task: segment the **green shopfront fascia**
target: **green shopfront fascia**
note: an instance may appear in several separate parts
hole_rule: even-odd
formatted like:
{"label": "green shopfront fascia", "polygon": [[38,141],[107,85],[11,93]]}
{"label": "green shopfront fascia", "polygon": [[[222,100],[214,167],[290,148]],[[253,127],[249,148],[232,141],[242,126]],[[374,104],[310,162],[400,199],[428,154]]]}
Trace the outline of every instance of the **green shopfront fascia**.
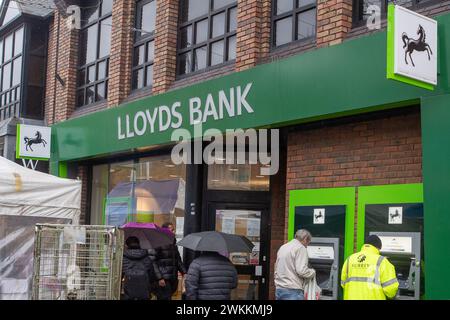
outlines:
{"label": "green shopfront fascia", "polygon": [[450,250],[448,246],[450,242],[450,199],[450,108],[450,15],[439,16],[438,86],[432,91],[386,79],[386,31],[347,41],[340,45],[323,48],[226,76],[130,103],[114,108],[53,125],[51,172],[56,175],[64,176],[67,172],[67,164],[101,158],[153,146],[171,144],[171,134],[175,128],[185,128],[195,137],[202,133],[194,132],[194,124],[202,123],[202,132],[213,127],[222,131],[234,128],[279,128],[291,125],[412,105],[420,103],[423,152],[423,178],[426,299],[450,299]]}

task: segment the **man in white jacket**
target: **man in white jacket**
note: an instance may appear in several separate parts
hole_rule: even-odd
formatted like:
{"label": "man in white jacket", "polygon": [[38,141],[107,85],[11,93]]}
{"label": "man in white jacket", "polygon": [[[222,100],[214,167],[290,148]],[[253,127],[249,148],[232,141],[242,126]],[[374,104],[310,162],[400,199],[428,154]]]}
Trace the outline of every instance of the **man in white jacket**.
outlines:
{"label": "man in white jacket", "polygon": [[311,241],[312,236],[309,231],[302,229],[297,231],[295,238],[291,241],[283,245],[279,250],[277,254],[277,259],[275,265],[275,275],[276,299],[279,300],[304,300],[304,291],[306,283],[315,276],[315,270],[308,267],[308,258],[307,247]]}

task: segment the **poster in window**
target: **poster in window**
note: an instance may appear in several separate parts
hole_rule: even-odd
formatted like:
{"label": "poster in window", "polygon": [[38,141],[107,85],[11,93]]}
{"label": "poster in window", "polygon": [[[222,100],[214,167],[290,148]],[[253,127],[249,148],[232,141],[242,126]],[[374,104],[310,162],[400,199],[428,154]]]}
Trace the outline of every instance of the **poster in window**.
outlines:
{"label": "poster in window", "polygon": [[128,204],[109,204],[106,209],[106,225],[117,226],[117,227],[121,226],[127,222],[128,212]]}
{"label": "poster in window", "polygon": [[236,265],[248,265],[249,263],[249,254],[244,252],[239,252],[241,253],[230,253],[229,257],[231,262]]}
{"label": "poster in window", "polygon": [[260,246],[260,242],[253,242],[254,246],[252,251],[250,255],[250,264],[253,265],[257,265],[259,264]]}
{"label": "poster in window", "polygon": [[256,219],[248,218],[247,221],[247,236],[250,237],[259,237],[260,235],[260,219]]}
{"label": "poster in window", "polygon": [[235,234],[235,223],[236,225],[235,218],[233,217],[224,217],[226,216],[222,217],[222,232],[224,233],[231,234]]}
{"label": "poster in window", "polygon": [[179,237],[183,237],[184,233],[184,217],[176,217],[176,236]]}

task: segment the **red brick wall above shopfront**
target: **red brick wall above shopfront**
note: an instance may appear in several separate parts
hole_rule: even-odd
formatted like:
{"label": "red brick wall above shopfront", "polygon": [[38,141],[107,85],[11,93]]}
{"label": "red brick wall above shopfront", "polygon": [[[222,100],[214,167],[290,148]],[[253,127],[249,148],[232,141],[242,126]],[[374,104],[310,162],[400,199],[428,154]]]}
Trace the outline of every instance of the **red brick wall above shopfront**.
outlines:
{"label": "red brick wall above shopfront", "polygon": [[[341,119],[320,122],[293,128],[288,135],[287,160],[286,199],[286,208],[289,208],[289,190],[365,186],[376,185],[422,183],[422,153],[420,117],[419,107],[412,107]],[[288,220],[288,210],[285,209],[285,220]]]}

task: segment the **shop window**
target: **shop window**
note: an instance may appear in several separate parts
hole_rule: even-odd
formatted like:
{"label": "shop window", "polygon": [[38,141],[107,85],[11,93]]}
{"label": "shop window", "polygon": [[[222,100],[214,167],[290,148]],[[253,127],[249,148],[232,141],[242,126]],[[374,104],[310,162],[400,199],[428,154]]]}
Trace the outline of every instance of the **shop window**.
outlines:
{"label": "shop window", "polygon": [[269,191],[270,180],[270,176],[261,175],[261,169],[263,165],[259,163],[255,164],[250,164],[249,158],[247,153],[245,164],[237,164],[237,160],[234,161],[235,164],[219,164],[220,161],[225,162],[224,159],[216,159],[214,164],[208,166],[208,189],[213,190],[224,190],[247,191]]}
{"label": "shop window", "polygon": [[178,59],[178,75],[183,75],[198,71],[236,59],[236,41],[237,19],[237,1],[233,0],[180,0],[180,7]]}
{"label": "shop window", "polygon": [[[386,17],[388,0],[353,0],[353,23],[355,27],[364,25],[369,17],[373,14],[373,11],[368,11],[369,7],[374,5],[380,8],[383,20]],[[440,0],[398,0],[394,2],[398,5],[414,10],[418,9],[425,6],[435,4],[441,2]]]}
{"label": "shop window", "polygon": [[1,76],[0,93],[0,120],[15,116],[19,116],[20,95],[20,91],[22,79],[22,55],[24,39],[24,28],[23,26],[4,36],[0,41],[0,72]]}
{"label": "shop window", "polygon": [[90,0],[88,1],[83,1],[82,14],[82,27],[80,31],[80,38],[79,42],[80,48],[78,75],[77,98],[77,107],[90,104],[107,99],[109,59],[111,40],[112,18],[112,8],[113,0]]}
{"label": "shop window", "polygon": [[276,47],[281,46],[296,41],[306,40],[315,37],[316,33],[316,0],[273,0],[273,45]]}
{"label": "shop window", "polygon": [[150,157],[124,162],[99,165],[93,167],[91,205],[91,224],[103,224],[119,226],[129,221],[155,223],[161,226],[164,222],[172,222],[176,228],[176,235],[179,241],[183,236],[186,167],[182,165],[174,165],[169,156]]}
{"label": "shop window", "polygon": [[156,0],[142,0],[137,2],[136,15],[134,49],[132,87],[134,90],[152,86],[153,82],[154,45],[155,44],[154,40],[156,16]]}

